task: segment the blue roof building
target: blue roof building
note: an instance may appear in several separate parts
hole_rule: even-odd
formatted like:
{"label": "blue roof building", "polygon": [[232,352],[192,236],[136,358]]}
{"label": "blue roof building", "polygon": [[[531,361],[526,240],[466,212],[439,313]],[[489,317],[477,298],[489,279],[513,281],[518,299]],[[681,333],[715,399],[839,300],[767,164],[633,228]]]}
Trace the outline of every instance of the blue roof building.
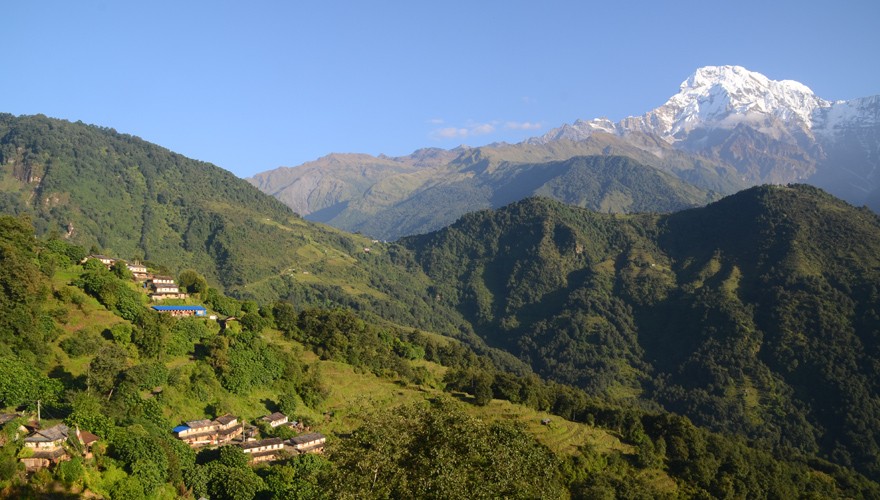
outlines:
{"label": "blue roof building", "polygon": [[202,317],[207,316],[207,311],[205,307],[201,306],[160,306],[152,306],[152,308],[158,312],[171,314],[173,316],[197,316]]}

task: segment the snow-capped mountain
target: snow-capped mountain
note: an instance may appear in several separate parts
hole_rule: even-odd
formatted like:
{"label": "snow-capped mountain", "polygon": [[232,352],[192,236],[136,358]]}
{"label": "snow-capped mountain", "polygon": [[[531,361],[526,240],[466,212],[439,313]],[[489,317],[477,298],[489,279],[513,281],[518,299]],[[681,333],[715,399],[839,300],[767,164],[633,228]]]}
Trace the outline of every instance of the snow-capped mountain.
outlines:
{"label": "snow-capped mountain", "polygon": [[791,127],[808,130],[812,127],[814,114],[819,110],[831,108],[833,103],[818,97],[805,85],[792,80],[775,81],[739,66],[708,66],[699,69],[681,84],[679,93],[671,97],[665,104],[639,117],[630,117],[615,123],[605,118],[577,121],[571,125],[565,125],[531,141],[539,143],[565,138],[573,140],[582,140],[596,131],[625,135],[636,132],[653,134],[671,143],[685,140],[689,132],[699,128],[723,128],[730,129],[741,123],[760,126],[768,121],[780,121]]}
{"label": "snow-capped mountain", "polygon": [[831,139],[854,128],[868,128],[877,127],[880,122],[880,95],[869,97],[837,102],[832,105],[816,110],[812,116],[813,130],[815,134]]}
{"label": "snow-capped mountain", "polygon": [[[710,66],[699,69],[681,83],[679,91],[655,110],[615,122],[605,118],[576,121],[519,144],[496,144],[447,150],[425,149],[400,158],[352,154],[333,154],[294,168],[281,168],[256,175],[248,181],[313,220],[387,239],[435,229],[450,223],[468,211],[498,206],[533,194],[562,193],[557,199],[603,210],[667,210],[669,199],[708,200],[757,184],[803,182],[814,184],[856,205],[867,204],[880,213],[880,96],[833,102],[817,96],[805,85],[791,80],[776,81],[738,66]],[[671,175],[703,193],[697,195],[680,186],[652,191],[654,205],[634,205],[635,197],[616,188],[630,181],[605,170],[588,174],[573,158],[622,156]],[[587,188],[597,177],[603,177],[602,189]]]}
{"label": "snow-capped mountain", "polygon": [[871,192],[876,191],[880,197],[880,96],[833,102],[817,96],[805,85],[791,80],[775,81],[739,66],[708,66],[699,69],[681,84],[679,92],[661,106],[641,116],[626,118],[616,123],[604,118],[576,121],[529,140],[533,144],[545,144],[560,140],[583,141],[598,132],[613,134],[623,138],[647,135],[661,139],[675,148],[733,166],[748,184],[810,181],[854,203],[864,203]]}

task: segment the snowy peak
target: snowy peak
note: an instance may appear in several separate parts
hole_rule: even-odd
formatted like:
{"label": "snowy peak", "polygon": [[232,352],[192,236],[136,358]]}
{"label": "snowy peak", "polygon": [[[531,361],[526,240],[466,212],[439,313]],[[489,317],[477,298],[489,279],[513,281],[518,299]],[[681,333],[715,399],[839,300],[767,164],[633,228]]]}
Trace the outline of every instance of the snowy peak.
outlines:
{"label": "snowy peak", "polygon": [[681,84],[680,89],[682,93],[702,88],[722,87],[731,94],[736,94],[743,90],[748,91],[754,89],[762,90],[769,93],[775,93],[814,96],[813,92],[806,86],[798,82],[792,80],[774,81],[759,73],[750,71],[740,66],[706,66],[699,69]]}
{"label": "snowy peak", "polygon": [[831,102],[817,97],[807,86],[792,80],[774,81],[759,73],[750,71],[740,66],[707,66],[698,69],[680,85],[679,92],[673,96],[663,105],[641,116],[626,118],[615,124],[606,119],[582,120],[555,130],[531,142],[546,142],[562,138],[581,140],[598,130],[623,136],[635,132],[654,134],[672,144],[686,139],[691,131],[701,128],[713,128],[732,129],[742,122],[760,129],[781,124],[790,130],[808,131],[812,128],[814,115],[832,106]]}
{"label": "snowy peak", "polygon": [[829,107],[818,110],[813,117],[814,131],[817,136],[832,137],[853,129],[865,129],[880,126],[880,95],[836,102]]}
{"label": "snowy peak", "polygon": [[[819,108],[829,107],[831,103],[818,97],[805,85],[791,80],[775,81],[739,66],[708,66],[699,69],[681,84],[679,93],[668,100],[663,106],[641,117],[640,129],[654,133],[671,142],[681,139],[694,128],[731,128],[742,122],[762,122],[771,117],[798,128],[810,129],[812,114]],[[631,120],[632,125],[636,125],[638,120]]]}

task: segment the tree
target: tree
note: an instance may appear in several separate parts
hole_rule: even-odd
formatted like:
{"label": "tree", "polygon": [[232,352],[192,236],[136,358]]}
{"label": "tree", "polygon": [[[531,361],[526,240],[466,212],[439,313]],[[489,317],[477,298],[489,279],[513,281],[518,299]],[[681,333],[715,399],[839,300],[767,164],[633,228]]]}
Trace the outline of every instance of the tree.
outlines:
{"label": "tree", "polygon": [[102,347],[89,364],[88,377],[89,386],[99,393],[109,394],[116,386],[117,381],[120,374],[127,366],[127,352],[120,346],[113,344]]}
{"label": "tree", "polygon": [[492,385],[493,378],[488,372],[479,372],[478,376],[474,378],[473,387],[473,392],[475,399],[475,403],[479,406],[485,406],[491,402],[493,396]]}
{"label": "tree", "polygon": [[58,380],[50,379],[30,365],[19,359],[2,355],[0,359],[0,407],[12,407],[24,404],[31,406],[38,400],[48,403],[56,402],[62,389],[62,384]]}
{"label": "tree", "polygon": [[117,260],[111,267],[111,271],[117,278],[125,280],[132,280],[133,276],[132,272],[127,268],[127,263],[121,260]]}
{"label": "tree", "polygon": [[286,464],[274,466],[270,468],[265,478],[267,489],[273,493],[273,498],[292,500],[305,500],[326,498],[327,494],[321,482],[321,475],[330,471],[330,464],[324,456],[311,454],[296,456]]}
{"label": "tree", "polygon": [[281,412],[288,416],[294,415],[300,402],[300,399],[296,393],[292,390],[286,390],[279,398],[278,404]]}
{"label": "tree", "polygon": [[240,323],[244,330],[255,333],[259,333],[266,327],[264,318],[255,312],[249,312],[239,319]]}
{"label": "tree", "polygon": [[296,329],[297,327],[298,316],[294,308],[293,304],[283,301],[277,301],[273,307],[273,311],[276,327],[280,330],[288,335]]}
{"label": "tree", "polygon": [[219,451],[219,462],[227,467],[244,469],[249,467],[249,457],[239,446],[222,446]]}
{"label": "tree", "polygon": [[74,392],[67,397],[71,408],[71,412],[65,420],[71,428],[77,426],[85,430],[88,430],[101,436],[108,436],[112,426],[112,420],[108,417],[100,399],[93,394],[85,392]]}
{"label": "tree", "polygon": [[337,498],[371,497],[379,498],[559,498],[564,491],[560,473],[561,464],[551,452],[520,430],[510,425],[486,423],[468,415],[460,404],[445,397],[384,410],[363,417],[363,425],[352,433],[350,438],[328,450],[329,457],[336,467],[329,496]]}
{"label": "tree", "polygon": [[149,495],[166,481],[166,471],[162,469],[162,465],[150,460],[136,460],[131,466],[133,476],[138,478],[146,494]]}
{"label": "tree", "polygon": [[133,329],[131,325],[127,323],[119,323],[114,325],[109,329],[109,333],[115,342],[122,346],[126,346],[131,343]]}
{"label": "tree", "polygon": [[178,277],[178,281],[180,288],[191,294],[197,293],[201,294],[208,290],[208,284],[206,278],[195,270],[188,269],[183,271],[182,271]]}
{"label": "tree", "polygon": [[[208,485],[209,497],[224,500],[252,500],[258,492],[266,486],[263,480],[249,467],[231,467],[219,463],[212,464],[211,478]],[[227,446],[220,449],[231,448],[234,446]]]}
{"label": "tree", "polygon": [[213,309],[221,314],[229,316],[239,316],[241,313],[241,304],[236,300],[221,294],[216,288],[208,288],[204,294],[204,301]]}
{"label": "tree", "polygon": [[143,357],[148,358],[159,359],[166,349],[166,345],[170,334],[170,329],[177,320],[169,316],[160,314],[156,312],[144,310],[140,317],[138,327],[134,330],[132,339]]}
{"label": "tree", "polygon": [[320,372],[320,365],[314,364],[309,366],[302,383],[299,388],[299,394],[304,404],[312,408],[316,408],[319,405],[329,396],[330,390],[323,382]]}
{"label": "tree", "polygon": [[60,463],[56,469],[56,474],[58,479],[68,486],[70,486],[82,480],[85,474],[85,471],[83,467],[83,462],[81,457],[73,457],[72,459]]}
{"label": "tree", "polygon": [[194,352],[196,344],[204,340],[214,333],[217,327],[216,322],[210,322],[214,329],[213,331],[203,318],[191,317],[184,317],[177,320],[172,328],[166,352],[170,355],[181,355]]}

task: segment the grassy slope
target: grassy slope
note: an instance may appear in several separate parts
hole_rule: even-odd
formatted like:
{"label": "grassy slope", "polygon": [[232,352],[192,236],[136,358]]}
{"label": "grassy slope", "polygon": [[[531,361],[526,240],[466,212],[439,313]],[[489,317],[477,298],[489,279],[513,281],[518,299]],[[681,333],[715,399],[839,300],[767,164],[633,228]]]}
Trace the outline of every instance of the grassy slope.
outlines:
{"label": "grassy slope", "polygon": [[[284,350],[297,353],[305,363],[318,365],[325,383],[330,389],[329,397],[320,408],[301,408],[299,412],[317,422],[316,428],[333,437],[350,432],[359,426],[364,413],[443,394],[440,380],[446,371],[445,367],[426,361],[418,361],[413,364],[426,367],[435,379],[428,385],[416,386],[366,373],[344,363],[321,360],[297,342],[286,339],[277,330],[265,330],[264,339]],[[491,421],[511,421],[559,455],[573,455],[585,447],[603,455],[615,453],[634,456],[635,448],[622,442],[614,433],[581,423],[571,422],[549,414],[501,400],[494,400],[485,406],[467,405],[468,411],[475,417]],[[89,296],[80,307],[70,307],[63,333],[53,344],[52,349],[55,363],[71,377],[85,376],[92,355],[70,358],[57,344],[82,328],[101,331],[123,321]],[[216,384],[204,388],[218,404],[251,423],[269,412],[266,401],[278,401],[280,394],[271,389],[255,390],[244,396],[232,395]],[[210,408],[197,405],[186,395],[179,392],[172,384],[167,384],[159,397],[144,391],[141,395],[146,398],[158,397],[166,417],[172,422],[181,422],[210,416]],[[178,356],[166,360],[165,364],[170,370],[185,374],[196,368],[198,361],[190,356]],[[651,482],[664,489],[674,492],[675,482],[660,471],[643,471],[639,474],[651,475]],[[73,268],[57,273],[53,280],[53,288],[71,287],[70,282],[78,274]],[[540,424],[545,417],[551,419],[551,425]],[[460,399],[467,400],[471,396],[459,394]]]}
{"label": "grassy slope", "polygon": [[[427,293],[430,282],[414,265],[398,265],[387,252],[368,239],[305,221],[277,200],[214,165],[189,159],[143,140],[108,129],[44,117],[0,114],[0,213],[28,213],[39,235],[50,233],[65,234],[70,228],[69,241],[115,257],[153,261],[166,266],[171,275],[191,267],[207,277],[209,283],[231,295],[267,302],[280,298],[328,306],[340,304],[364,310],[381,310],[384,317],[417,326],[434,310]],[[460,322],[449,314],[444,326],[434,324],[435,329],[457,331]],[[368,257],[364,252],[366,247],[376,247]],[[411,303],[400,306],[401,296]]]}

